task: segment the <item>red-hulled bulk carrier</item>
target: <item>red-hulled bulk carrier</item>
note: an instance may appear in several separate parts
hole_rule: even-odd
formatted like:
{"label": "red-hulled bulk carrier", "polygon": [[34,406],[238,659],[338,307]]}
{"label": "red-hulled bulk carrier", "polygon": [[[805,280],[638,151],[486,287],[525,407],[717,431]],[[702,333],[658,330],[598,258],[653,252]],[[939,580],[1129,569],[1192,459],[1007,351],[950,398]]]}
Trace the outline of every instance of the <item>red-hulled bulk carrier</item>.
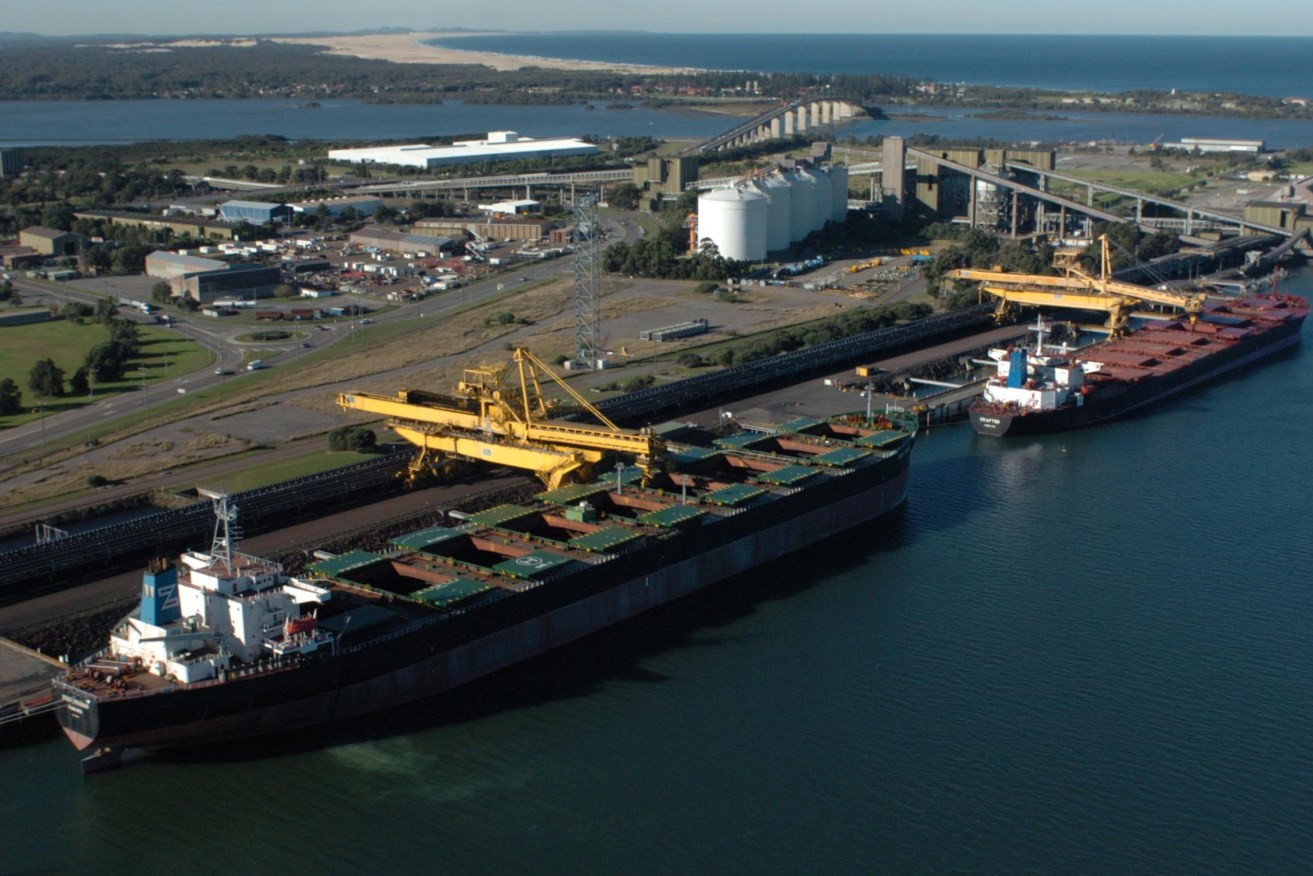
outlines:
{"label": "red-hulled bulk carrier", "polygon": [[1215,302],[1195,317],[1147,325],[1118,338],[1074,350],[1044,344],[1042,326],[1034,348],[1017,347],[989,352],[997,364],[997,374],[989,379],[982,396],[970,407],[970,419],[977,433],[994,436],[1012,436],[1061,431],[1085,427],[1144,409],[1158,401],[1296,345],[1309,309],[1308,301],[1299,296],[1280,294]]}

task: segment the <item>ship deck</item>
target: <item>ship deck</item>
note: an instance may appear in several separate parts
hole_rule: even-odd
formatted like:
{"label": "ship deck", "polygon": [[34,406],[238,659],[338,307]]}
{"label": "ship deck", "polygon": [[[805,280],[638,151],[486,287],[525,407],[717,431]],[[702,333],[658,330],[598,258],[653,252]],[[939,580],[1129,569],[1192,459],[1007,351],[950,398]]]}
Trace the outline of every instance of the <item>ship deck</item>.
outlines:
{"label": "ship deck", "polygon": [[1076,352],[1074,359],[1084,363],[1097,363],[1102,367],[1086,376],[1094,384],[1110,381],[1132,383],[1151,378],[1159,378],[1188,367],[1250,337],[1262,334],[1290,321],[1303,319],[1308,313],[1308,302],[1293,296],[1282,296],[1277,298],[1251,298],[1221,303],[1210,308],[1193,324],[1185,320],[1147,326],[1117,339],[1096,344]]}
{"label": "ship deck", "polygon": [[[334,637],[333,647],[350,649],[458,614],[464,614],[609,562],[656,542],[679,539],[685,531],[706,526],[898,455],[915,434],[915,422],[850,416],[829,420],[802,418],[779,426],[718,437],[689,425],[673,431],[683,440],[668,447],[668,466],[642,485],[638,468],[620,468],[590,483],[575,484],[537,494],[532,504],[499,506],[391,539],[385,552],[352,551],[310,565],[310,580],[331,590],[331,600],[314,607],[317,629]],[[101,653],[69,673],[63,681],[101,700],[223,683],[216,678],[185,685]],[[295,668],[299,657],[277,658],[272,654],[254,664],[233,666],[228,679]],[[270,642],[279,641],[282,631],[270,631]]]}

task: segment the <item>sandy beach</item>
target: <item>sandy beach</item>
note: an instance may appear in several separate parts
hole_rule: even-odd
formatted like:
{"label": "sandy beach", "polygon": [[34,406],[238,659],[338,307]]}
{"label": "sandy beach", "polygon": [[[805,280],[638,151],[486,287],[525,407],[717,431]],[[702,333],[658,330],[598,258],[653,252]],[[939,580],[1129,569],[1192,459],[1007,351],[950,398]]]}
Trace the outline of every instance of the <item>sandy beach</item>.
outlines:
{"label": "sandy beach", "polygon": [[401,63],[417,63],[459,65],[482,65],[496,70],[509,71],[532,67],[563,70],[588,70],[629,73],[669,73],[692,72],[685,68],[667,68],[641,65],[509,55],[424,45],[424,40],[464,38],[470,34],[430,32],[423,33],[309,37],[271,37],[274,42],[318,45],[326,47],[330,53]]}

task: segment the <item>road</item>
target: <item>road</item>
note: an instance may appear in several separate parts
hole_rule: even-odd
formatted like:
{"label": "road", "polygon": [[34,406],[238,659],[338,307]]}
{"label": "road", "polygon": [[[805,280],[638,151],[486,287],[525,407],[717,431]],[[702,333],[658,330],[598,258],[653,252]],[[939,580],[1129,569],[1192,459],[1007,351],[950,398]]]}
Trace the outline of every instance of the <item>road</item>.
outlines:
{"label": "road", "polygon": [[[240,369],[245,346],[234,338],[251,330],[249,323],[228,325],[202,316],[186,315],[172,319],[172,330],[210,351],[215,359],[203,369],[144,386],[141,392],[112,394],[82,407],[49,416],[0,432],[0,455],[39,451],[42,446],[103,423],[115,417],[148,411],[151,406],[176,399],[180,392],[195,392],[227,381],[243,379],[248,373]],[[289,364],[322,348],[350,341],[356,331],[367,331],[369,325],[438,318],[453,311],[481,303],[501,293],[509,283],[554,279],[572,272],[571,259],[556,259],[517,266],[464,287],[459,295],[446,295],[412,303],[405,303],[383,314],[330,325],[318,323],[327,330],[314,332],[309,349],[295,343],[276,351],[260,347],[262,360],[272,368]],[[14,278],[14,284],[27,303],[42,299],[94,304],[101,296],[65,285]],[[158,327],[153,318],[130,307],[120,307],[120,316],[140,324]],[[613,239],[622,239],[635,230],[627,223],[614,229]],[[94,285],[95,280],[85,280],[83,286]]]}

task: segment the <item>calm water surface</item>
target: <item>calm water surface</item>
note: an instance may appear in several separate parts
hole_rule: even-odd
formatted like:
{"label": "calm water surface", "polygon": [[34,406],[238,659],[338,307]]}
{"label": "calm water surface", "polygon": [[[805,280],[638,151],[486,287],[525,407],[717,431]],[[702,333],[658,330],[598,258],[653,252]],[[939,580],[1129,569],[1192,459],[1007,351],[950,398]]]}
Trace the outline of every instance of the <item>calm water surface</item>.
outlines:
{"label": "calm water surface", "polygon": [[[535,56],[708,69],[829,74],[883,74],[947,82],[1110,92],[1132,90],[1212,90],[1282,97],[1296,95],[1312,97],[1304,70],[1313,49],[1313,37],[1210,37],[841,33],[822,34],[796,33],[675,34],[665,33],[560,33],[502,33],[431,41],[456,48]],[[853,22],[855,28],[876,30],[869,22]]]}
{"label": "calm water surface", "polygon": [[[440,701],[301,736],[227,748],[211,757],[151,759],[84,781],[75,751],[61,739],[0,752],[0,872],[159,872],[185,861],[207,872],[241,872],[282,861],[323,874],[371,870],[445,872],[992,872],[1289,873],[1305,871],[1313,846],[1313,645],[1310,641],[1313,481],[1307,461],[1313,429],[1313,355],[1303,349],[1128,421],[1083,432],[1007,442],[978,438],[966,426],[940,427],[922,438],[913,459],[913,485],[906,509],[880,525],[810,551]],[[1313,294],[1313,271],[1288,281],[1288,290]]]}

